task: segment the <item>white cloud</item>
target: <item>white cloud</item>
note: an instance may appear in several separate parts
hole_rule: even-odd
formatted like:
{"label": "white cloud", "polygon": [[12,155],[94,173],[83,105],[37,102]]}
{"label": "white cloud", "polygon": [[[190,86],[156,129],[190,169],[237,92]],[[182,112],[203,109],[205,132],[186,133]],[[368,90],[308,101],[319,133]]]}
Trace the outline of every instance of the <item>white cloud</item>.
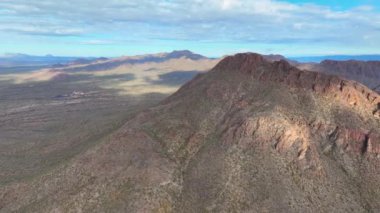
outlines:
{"label": "white cloud", "polygon": [[[373,7],[366,5],[348,10],[336,10],[323,6],[312,4],[294,4],[283,1],[269,0],[158,0],[124,0],[67,0],[63,1],[49,0],[30,1],[26,0],[0,0],[0,33],[6,33],[10,28],[12,32],[40,35],[85,35],[90,38],[92,34],[109,34],[130,39],[168,39],[191,40],[238,41],[265,42],[287,42],[292,41],[309,42],[345,42],[349,41],[356,42],[380,39],[374,31],[378,31],[380,20],[380,15]],[[97,38],[93,39],[87,41],[103,40]],[[363,34],[372,36],[364,38]],[[10,22],[13,27],[8,27]]]}
{"label": "white cloud", "polygon": [[89,40],[83,41],[80,43],[87,45],[107,45],[115,43],[113,42],[115,41],[107,40],[99,40],[93,39],[95,40]]}
{"label": "white cloud", "polygon": [[221,6],[222,10],[228,10],[233,8],[234,7],[242,5],[240,4],[242,3],[238,0],[224,0],[221,2]]}

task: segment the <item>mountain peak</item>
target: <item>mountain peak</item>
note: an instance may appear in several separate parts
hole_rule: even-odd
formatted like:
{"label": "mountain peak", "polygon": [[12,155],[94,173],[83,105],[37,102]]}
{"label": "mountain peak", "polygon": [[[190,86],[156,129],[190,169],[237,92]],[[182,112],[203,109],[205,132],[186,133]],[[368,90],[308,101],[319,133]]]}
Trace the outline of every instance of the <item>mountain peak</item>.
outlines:
{"label": "mountain peak", "polygon": [[189,50],[175,50],[170,53],[172,54],[184,54],[182,55],[191,54],[195,54]]}
{"label": "mountain peak", "polygon": [[241,53],[233,56],[229,56],[223,59],[220,63],[216,65],[213,71],[223,73],[239,73],[250,76],[250,78],[264,82],[279,83],[287,86],[291,88],[295,88],[333,96],[340,99],[349,104],[373,110],[378,113],[380,110],[377,104],[380,100],[377,94],[363,85],[353,81],[342,79],[336,75],[332,75],[316,72],[301,70],[290,64],[285,60],[275,61],[271,61],[265,58],[266,57],[256,53]]}
{"label": "mountain peak", "polygon": [[236,70],[249,72],[261,65],[271,63],[265,59],[262,55],[255,53],[240,53],[235,55],[226,57],[214,68],[217,70],[221,69]]}
{"label": "mountain peak", "polygon": [[167,54],[166,58],[181,58],[183,57],[194,60],[206,59],[206,57],[199,54],[196,54],[188,50],[176,50]]}
{"label": "mountain peak", "polygon": [[287,61],[282,59],[278,60],[272,60],[272,58],[267,58],[267,56],[261,55],[257,53],[240,53],[235,55],[226,57],[213,69],[220,70],[236,70],[247,73],[251,73],[262,70],[259,68],[270,67],[280,69],[288,70],[293,69],[297,69],[290,65]]}

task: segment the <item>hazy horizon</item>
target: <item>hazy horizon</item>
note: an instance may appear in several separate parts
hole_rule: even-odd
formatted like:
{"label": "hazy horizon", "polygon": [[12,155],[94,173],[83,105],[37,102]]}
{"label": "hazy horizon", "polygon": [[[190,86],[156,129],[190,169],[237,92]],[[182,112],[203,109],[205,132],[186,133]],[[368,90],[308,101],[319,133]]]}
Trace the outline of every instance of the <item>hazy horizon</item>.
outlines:
{"label": "hazy horizon", "polygon": [[[380,53],[368,54],[336,54],[326,55],[322,54],[310,55],[284,55],[276,53],[270,53],[266,55],[281,55],[290,59],[301,58],[310,58],[327,57],[325,58],[332,57],[354,57],[379,56],[380,58]],[[22,56],[41,57],[54,57],[87,58],[98,58],[105,57],[107,56],[101,55],[88,56],[82,55],[56,55],[49,53],[38,55],[31,54],[25,53],[12,53],[6,52],[8,53],[4,53],[0,54],[0,57],[6,58],[7,57],[14,57],[18,55]],[[116,58],[121,57],[151,55],[166,53],[169,53],[175,51],[184,51],[182,50],[170,50],[172,51],[160,52],[153,52],[147,53],[122,55],[108,56],[106,57],[109,58]],[[247,53],[251,52],[252,53],[265,54],[261,52],[257,52],[253,50],[254,51],[237,52],[233,52],[229,54],[228,53],[223,55],[214,56],[200,54],[202,55],[209,58],[220,58],[224,56],[231,55],[239,53]],[[195,54],[199,54],[200,53],[194,51],[188,50]]]}

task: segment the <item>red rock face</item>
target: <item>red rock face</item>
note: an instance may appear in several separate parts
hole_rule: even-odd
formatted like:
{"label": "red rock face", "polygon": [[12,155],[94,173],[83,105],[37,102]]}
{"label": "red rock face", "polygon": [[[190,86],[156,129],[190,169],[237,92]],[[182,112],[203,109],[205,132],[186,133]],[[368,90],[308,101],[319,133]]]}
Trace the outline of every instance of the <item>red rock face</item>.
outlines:
{"label": "red rock face", "polygon": [[380,142],[379,144],[380,138],[378,133],[365,132],[365,130],[355,129],[342,129],[337,132],[336,144],[340,147],[345,151],[356,155],[360,155],[377,156],[380,152]]}
{"label": "red rock face", "polygon": [[370,153],[373,153],[379,155],[380,153],[380,143],[377,142],[380,141],[380,135],[378,134],[370,134],[368,138],[368,146],[367,146]]}

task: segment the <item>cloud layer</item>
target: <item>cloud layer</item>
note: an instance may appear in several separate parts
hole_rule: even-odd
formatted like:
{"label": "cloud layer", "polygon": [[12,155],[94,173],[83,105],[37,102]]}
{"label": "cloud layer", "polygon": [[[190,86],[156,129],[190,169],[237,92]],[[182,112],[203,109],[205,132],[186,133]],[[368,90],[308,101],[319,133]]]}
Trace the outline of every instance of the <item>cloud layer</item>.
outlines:
{"label": "cloud layer", "polygon": [[379,49],[380,29],[380,13],[370,5],[364,5],[356,8],[336,10],[331,7],[314,4],[297,4],[284,1],[264,0],[152,0],[110,0],[106,1],[94,0],[67,0],[63,1],[47,0],[32,1],[20,0],[1,0],[0,5],[0,34],[15,34],[32,36],[65,37],[79,37],[71,40],[90,45],[126,43],[132,40],[170,40],[212,42],[241,42],[267,44],[294,44],[301,43],[305,44],[342,45],[349,44],[369,47],[374,45]]}

